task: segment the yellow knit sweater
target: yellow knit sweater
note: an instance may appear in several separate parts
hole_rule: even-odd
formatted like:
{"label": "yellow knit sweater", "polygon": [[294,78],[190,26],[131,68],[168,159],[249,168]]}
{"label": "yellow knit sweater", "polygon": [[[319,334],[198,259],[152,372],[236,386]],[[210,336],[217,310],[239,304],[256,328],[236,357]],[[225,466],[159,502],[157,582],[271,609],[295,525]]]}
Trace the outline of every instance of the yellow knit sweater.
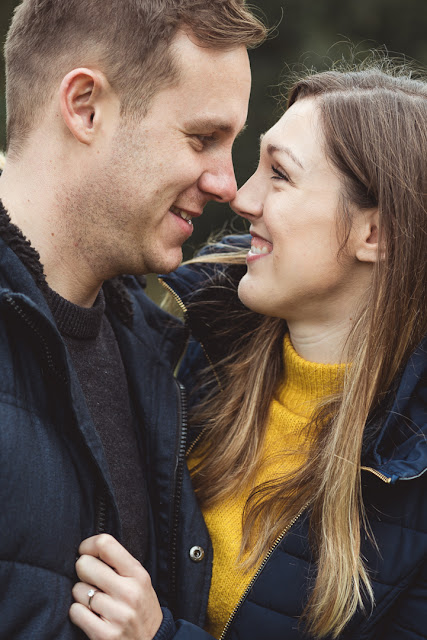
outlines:
{"label": "yellow knit sweater", "polygon": [[[256,568],[248,572],[244,572],[237,563],[242,537],[242,516],[244,507],[251,491],[257,485],[297,469],[304,460],[303,445],[306,449],[304,430],[318,401],[324,397],[338,390],[342,383],[344,366],[319,364],[306,361],[295,352],[287,334],[284,341],[285,378],[276,393],[270,409],[269,420],[262,457],[263,463],[253,486],[242,487],[241,492],[223,502],[203,511],[204,516],[212,541],[214,554],[211,586],[208,606],[206,630],[216,638],[219,638],[230,615],[256,572]],[[190,455],[188,462],[190,470],[198,462],[197,451]],[[282,449],[295,453],[278,459],[277,453]]]}

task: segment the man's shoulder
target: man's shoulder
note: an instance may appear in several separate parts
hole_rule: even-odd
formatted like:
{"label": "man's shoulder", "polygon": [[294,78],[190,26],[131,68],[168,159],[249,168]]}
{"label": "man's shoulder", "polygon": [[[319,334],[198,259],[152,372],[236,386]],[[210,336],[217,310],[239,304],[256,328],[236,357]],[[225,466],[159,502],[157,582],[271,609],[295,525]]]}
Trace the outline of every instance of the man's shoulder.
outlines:
{"label": "man's shoulder", "polygon": [[144,281],[134,276],[122,276],[104,284],[104,290],[107,306],[107,313],[123,349],[131,348],[135,344],[135,349],[142,350],[147,354],[147,350],[157,359],[164,360],[167,365],[174,367],[185,347],[188,337],[188,330],[182,321],[165,311],[147,295]]}
{"label": "man's shoulder", "polygon": [[132,327],[141,323],[151,325],[156,329],[161,328],[165,323],[169,326],[179,327],[183,325],[180,320],[172,316],[151,299],[146,290],[146,279],[142,276],[136,276],[124,275],[105,282],[103,286],[107,307],[110,313],[116,315],[118,319],[128,327]]}

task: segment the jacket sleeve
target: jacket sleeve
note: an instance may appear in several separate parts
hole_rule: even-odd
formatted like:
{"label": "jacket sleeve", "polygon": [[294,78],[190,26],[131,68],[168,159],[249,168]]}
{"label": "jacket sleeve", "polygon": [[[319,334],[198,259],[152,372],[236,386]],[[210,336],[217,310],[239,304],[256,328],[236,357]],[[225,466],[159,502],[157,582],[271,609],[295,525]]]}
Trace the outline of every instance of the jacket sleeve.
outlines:
{"label": "jacket sleeve", "polygon": [[174,621],[171,613],[167,608],[162,608],[163,614],[163,621],[153,640],[215,640],[214,638],[202,629],[193,624],[183,620]]}
{"label": "jacket sleeve", "polygon": [[408,589],[403,592],[390,609],[390,621],[385,627],[384,632],[381,636],[381,640],[427,640],[427,562],[424,563],[416,578]]}

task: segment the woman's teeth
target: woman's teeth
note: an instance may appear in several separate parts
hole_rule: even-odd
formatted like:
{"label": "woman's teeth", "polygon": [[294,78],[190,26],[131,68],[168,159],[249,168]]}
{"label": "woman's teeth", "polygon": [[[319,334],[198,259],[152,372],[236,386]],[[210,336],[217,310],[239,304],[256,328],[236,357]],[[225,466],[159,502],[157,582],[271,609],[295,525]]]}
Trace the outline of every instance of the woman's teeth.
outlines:
{"label": "woman's teeth", "polygon": [[252,245],[250,251],[253,254],[266,254],[270,253],[269,249],[265,246],[261,247],[263,248],[258,248]]}
{"label": "woman's teeth", "polygon": [[186,221],[191,225],[193,224],[191,215],[184,211],[172,205],[170,209],[174,214],[179,216]]}

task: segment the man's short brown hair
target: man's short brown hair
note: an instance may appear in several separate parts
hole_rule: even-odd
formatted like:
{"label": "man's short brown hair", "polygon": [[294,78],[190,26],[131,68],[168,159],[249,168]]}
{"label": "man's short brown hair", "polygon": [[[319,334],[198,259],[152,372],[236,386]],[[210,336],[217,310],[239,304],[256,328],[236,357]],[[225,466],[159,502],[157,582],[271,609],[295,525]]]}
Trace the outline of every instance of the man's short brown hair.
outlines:
{"label": "man's short brown hair", "polygon": [[37,121],[64,76],[74,68],[92,66],[102,70],[121,99],[122,114],[143,116],[154,94],[161,88],[176,80],[178,72],[169,47],[178,29],[190,30],[203,46],[220,49],[234,48],[242,45],[251,48],[261,43],[266,35],[265,25],[245,7],[245,0],[24,0],[16,9],[5,45],[8,148],[17,151]]}

